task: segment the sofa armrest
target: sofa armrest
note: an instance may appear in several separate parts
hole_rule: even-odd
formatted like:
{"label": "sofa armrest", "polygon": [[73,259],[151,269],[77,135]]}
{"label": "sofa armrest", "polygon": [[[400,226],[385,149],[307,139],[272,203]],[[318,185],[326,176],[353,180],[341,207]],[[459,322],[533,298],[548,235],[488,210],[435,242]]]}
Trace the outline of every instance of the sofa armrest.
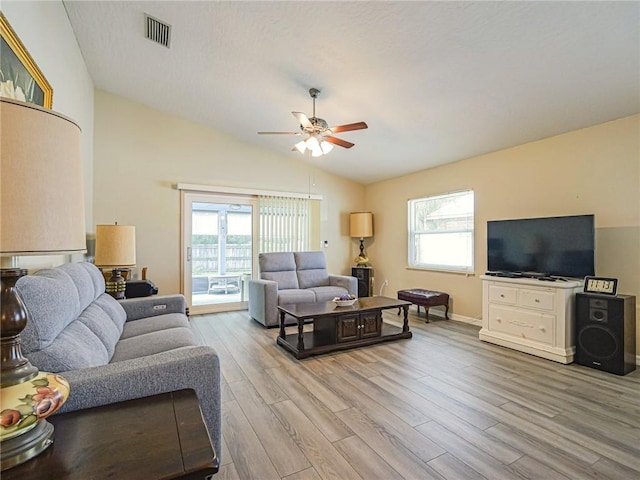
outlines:
{"label": "sofa armrest", "polygon": [[69,381],[71,391],[68,399],[59,411],[60,413],[103,405],[185,389],[192,389],[196,392],[210,437],[219,456],[221,451],[221,432],[220,367],[218,355],[210,346],[195,346],[178,349],[138,358],[90,368],[69,371],[59,373]]}
{"label": "sofa armrest", "polygon": [[278,284],[274,281],[258,279],[253,279],[249,281],[249,297],[248,312],[250,317],[266,326],[279,325],[277,310]]}
{"label": "sofa armrest", "polygon": [[180,294],[172,295],[160,295],[120,300],[119,302],[124,309],[126,313],[128,321],[171,313],[186,313],[186,302],[184,296]]}
{"label": "sofa armrest", "polygon": [[338,275],[329,275],[329,279],[330,285],[335,286],[339,286],[347,289],[350,294],[357,296],[357,277]]}

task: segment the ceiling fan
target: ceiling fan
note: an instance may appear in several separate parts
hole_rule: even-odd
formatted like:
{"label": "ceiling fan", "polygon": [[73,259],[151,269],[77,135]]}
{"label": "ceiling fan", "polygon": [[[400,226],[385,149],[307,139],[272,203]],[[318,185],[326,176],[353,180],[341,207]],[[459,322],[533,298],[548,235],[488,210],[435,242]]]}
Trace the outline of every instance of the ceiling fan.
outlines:
{"label": "ceiling fan", "polygon": [[298,112],[292,112],[293,116],[297,119],[300,125],[300,132],[258,132],[258,134],[267,135],[306,135],[305,139],[297,143],[292,150],[297,150],[304,154],[307,149],[311,151],[312,156],[317,157],[328,153],[333,149],[333,145],[337,145],[345,148],[351,148],[355,144],[336,137],[331,134],[369,128],[365,122],[360,122],[330,127],[324,119],[316,117],[315,112],[315,101],[321,91],[316,88],[310,88],[309,93],[313,101],[313,115],[310,119],[304,113]]}

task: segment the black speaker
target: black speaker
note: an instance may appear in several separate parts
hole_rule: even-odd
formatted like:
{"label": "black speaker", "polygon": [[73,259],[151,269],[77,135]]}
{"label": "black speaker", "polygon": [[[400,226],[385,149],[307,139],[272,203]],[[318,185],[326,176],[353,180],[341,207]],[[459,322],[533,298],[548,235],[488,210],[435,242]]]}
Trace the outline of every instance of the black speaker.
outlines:
{"label": "black speaker", "polygon": [[627,295],[610,296],[581,293],[576,293],[576,317],[575,328],[576,350],[575,359],[576,363],[620,375],[625,375],[635,369],[636,345],[636,329],[635,296]]}
{"label": "black speaker", "polygon": [[358,282],[358,297],[367,297],[372,296],[372,289],[373,269],[370,267],[352,267],[352,276],[357,278]]}

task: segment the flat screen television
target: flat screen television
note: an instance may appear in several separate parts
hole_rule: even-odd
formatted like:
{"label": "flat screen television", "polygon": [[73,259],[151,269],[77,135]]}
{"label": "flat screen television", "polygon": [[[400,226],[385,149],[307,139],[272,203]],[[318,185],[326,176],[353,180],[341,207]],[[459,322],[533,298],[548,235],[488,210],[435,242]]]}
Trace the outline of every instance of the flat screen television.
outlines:
{"label": "flat screen television", "polygon": [[503,272],[521,274],[525,276],[551,276],[581,278],[595,275],[595,238],[594,215],[567,216],[487,221],[488,268],[489,272]]}

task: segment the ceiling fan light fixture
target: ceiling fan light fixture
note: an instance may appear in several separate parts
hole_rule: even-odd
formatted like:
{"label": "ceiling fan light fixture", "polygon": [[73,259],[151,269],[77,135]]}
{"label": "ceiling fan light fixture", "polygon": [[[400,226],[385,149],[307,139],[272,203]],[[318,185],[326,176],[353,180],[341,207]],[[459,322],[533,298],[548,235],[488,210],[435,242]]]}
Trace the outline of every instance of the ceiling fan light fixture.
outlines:
{"label": "ceiling fan light fixture", "polygon": [[327,154],[335,147],[331,143],[324,140],[320,143],[320,147],[321,149],[323,154]]}
{"label": "ceiling fan light fixture", "polygon": [[[320,148],[320,144],[318,140],[315,135],[311,135],[306,141],[306,147],[311,150],[313,151],[320,150],[321,153],[322,151]],[[317,156],[319,155],[315,155],[313,156]]]}
{"label": "ceiling fan light fixture", "polygon": [[307,148],[307,145],[306,140],[302,140],[294,145],[295,149],[296,149],[301,153],[303,154]]}
{"label": "ceiling fan light fixture", "polygon": [[352,148],[354,144],[336,137],[332,134],[369,128],[365,122],[358,122],[330,127],[324,119],[316,117],[315,101],[321,91],[315,88],[310,88],[309,93],[313,101],[313,115],[310,119],[305,113],[295,111],[291,112],[298,122],[300,128],[300,132],[274,132],[262,131],[257,133],[264,135],[308,135],[305,139],[295,144],[292,150],[296,150],[303,154],[309,149],[315,158],[327,154],[337,145],[343,148]]}

